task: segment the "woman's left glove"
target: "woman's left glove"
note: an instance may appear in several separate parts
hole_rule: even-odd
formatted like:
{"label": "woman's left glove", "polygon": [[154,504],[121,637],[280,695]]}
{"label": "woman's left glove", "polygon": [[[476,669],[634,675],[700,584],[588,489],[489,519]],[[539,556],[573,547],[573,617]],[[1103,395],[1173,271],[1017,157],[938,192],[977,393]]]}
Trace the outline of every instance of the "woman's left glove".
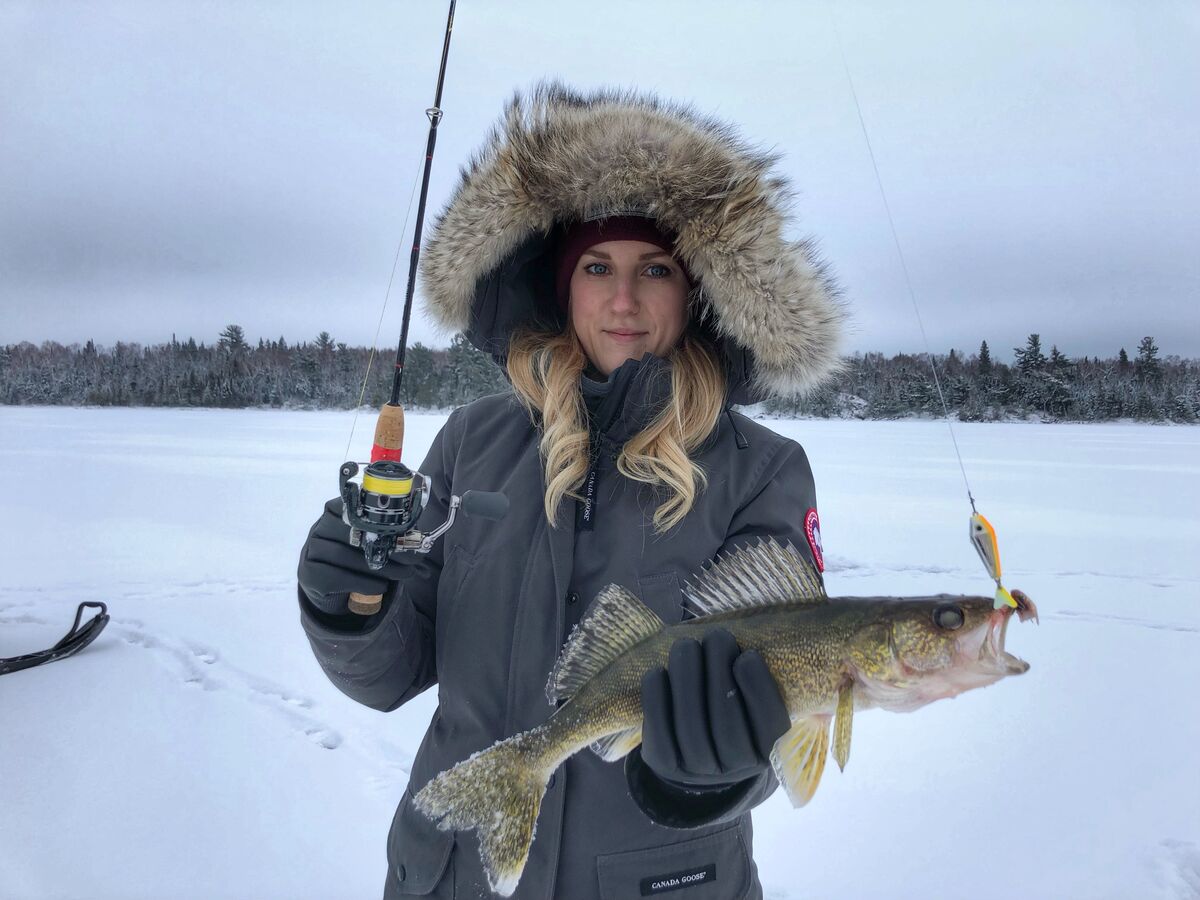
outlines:
{"label": "woman's left glove", "polygon": [[642,760],[659,778],[686,787],[698,789],[733,784],[759,775],[770,766],[769,758],[774,742],[790,728],[790,717],[775,680],[761,655],[755,650],[741,651],[732,633],[722,628],[707,632],[700,643],[693,639],[678,639],[671,648],[667,668],[655,667],[642,678],[641,689],[643,716]]}

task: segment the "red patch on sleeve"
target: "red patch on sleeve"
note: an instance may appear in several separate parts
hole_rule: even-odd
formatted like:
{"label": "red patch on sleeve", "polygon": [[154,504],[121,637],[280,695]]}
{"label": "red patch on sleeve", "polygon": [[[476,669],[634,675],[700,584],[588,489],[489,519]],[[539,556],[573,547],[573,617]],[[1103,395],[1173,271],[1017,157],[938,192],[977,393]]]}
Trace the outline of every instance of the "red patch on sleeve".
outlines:
{"label": "red patch on sleeve", "polygon": [[823,550],[821,540],[820,524],[816,508],[810,508],[805,512],[804,523],[805,534],[816,565],[819,572],[824,573]]}

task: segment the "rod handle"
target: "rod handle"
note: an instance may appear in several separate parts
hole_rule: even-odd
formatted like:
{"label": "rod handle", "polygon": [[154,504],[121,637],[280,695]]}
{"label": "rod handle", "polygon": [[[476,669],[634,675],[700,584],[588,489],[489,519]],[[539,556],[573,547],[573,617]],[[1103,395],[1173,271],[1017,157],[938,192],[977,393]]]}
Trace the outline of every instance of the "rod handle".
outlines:
{"label": "rod handle", "polygon": [[381,408],[376,425],[370,462],[385,460],[400,461],[404,437],[404,411],[400,405],[388,403]]}
{"label": "rod handle", "polygon": [[361,615],[371,615],[376,613],[381,609],[383,594],[369,595],[356,592],[351,592],[349,597],[348,604],[349,611]]}

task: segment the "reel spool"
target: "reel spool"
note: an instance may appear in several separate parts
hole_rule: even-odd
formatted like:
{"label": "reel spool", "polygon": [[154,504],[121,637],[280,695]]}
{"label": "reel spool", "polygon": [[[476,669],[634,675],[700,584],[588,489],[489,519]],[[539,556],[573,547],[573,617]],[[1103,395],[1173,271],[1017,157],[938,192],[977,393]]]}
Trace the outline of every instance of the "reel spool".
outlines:
{"label": "reel spool", "polygon": [[343,521],[351,527],[350,541],[353,546],[362,546],[368,566],[374,570],[381,569],[397,546],[398,538],[414,528],[428,501],[430,486],[429,478],[412,471],[402,463],[392,460],[380,460],[369,464],[363,472],[361,487],[351,480],[359,471],[359,465],[351,461],[344,463],[340,469],[339,487],[343,502]]}

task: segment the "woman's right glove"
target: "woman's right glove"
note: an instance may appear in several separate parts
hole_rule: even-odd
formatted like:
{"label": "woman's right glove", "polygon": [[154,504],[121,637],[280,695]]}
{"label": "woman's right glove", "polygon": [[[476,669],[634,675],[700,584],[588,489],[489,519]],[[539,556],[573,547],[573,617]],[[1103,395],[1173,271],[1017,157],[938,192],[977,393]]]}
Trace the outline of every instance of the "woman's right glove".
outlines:
{"label": "woman's right glove", "polygon": [[297,574],[300,588],[309,601],[320,611],[332,615],[348,614],[348,600],[351,592],[372,595],[386,594],[391,584],[399,579],[398,565],[391,561],[378,571],[369,568],[361,548],[349,544],[350,527],[343,522],[343,501],[335,497],[325,504],[324,513],[314,524],[302,549]]}
{"label": "woman's right glove", "polygon": [[742,651],[733,635],[726,629],[713,629],[700,640],[680,639],[671,646],[667,668],[656,667],[645,674],[640,685],[644,717],[641,753],[646,766],[661,779],[693,789],[727,786],[762,775],[769,770],[772,746],[790,727],[790,715],[776,682],[762,656],[755,650]]}

